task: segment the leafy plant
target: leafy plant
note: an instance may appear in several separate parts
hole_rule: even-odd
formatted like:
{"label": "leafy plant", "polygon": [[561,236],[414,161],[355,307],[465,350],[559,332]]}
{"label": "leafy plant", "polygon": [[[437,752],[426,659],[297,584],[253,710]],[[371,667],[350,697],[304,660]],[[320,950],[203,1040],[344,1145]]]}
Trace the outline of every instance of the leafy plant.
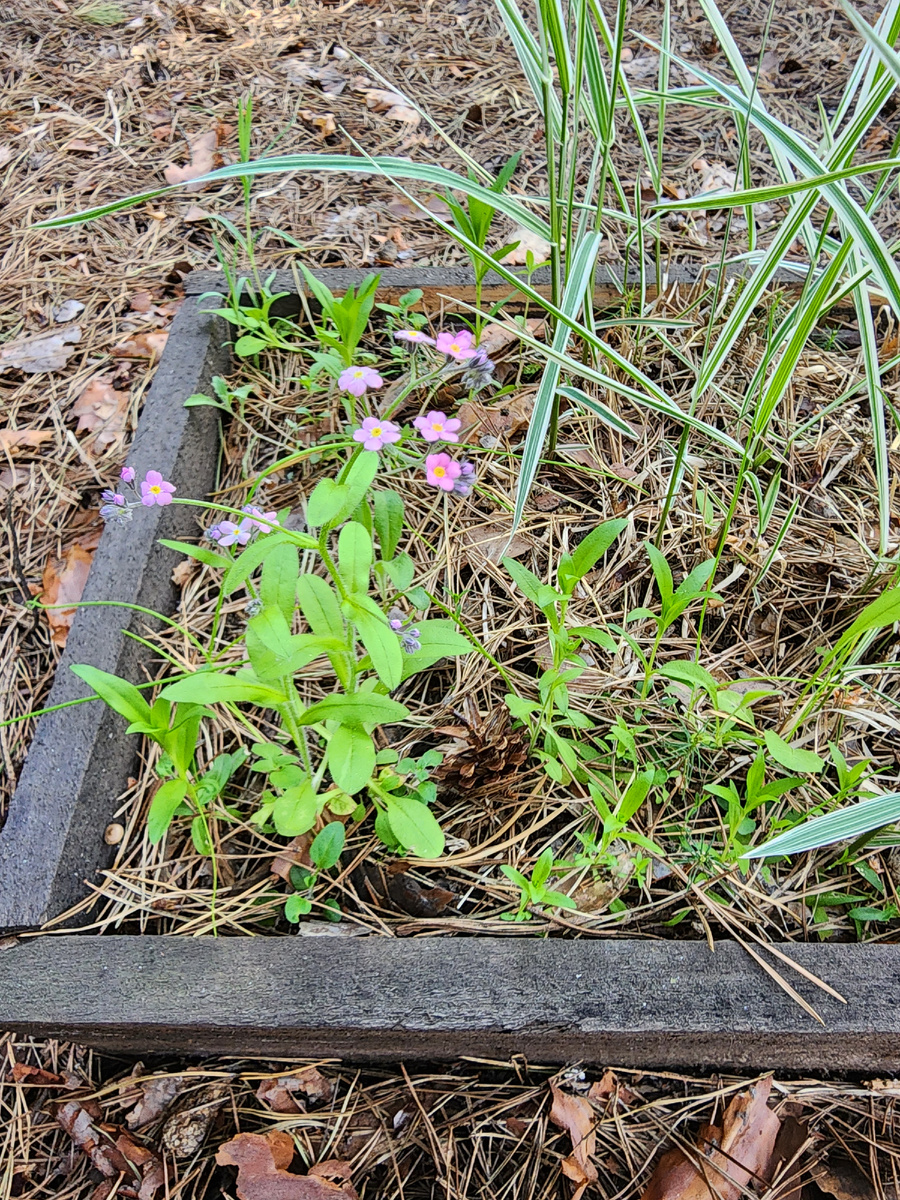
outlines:
{"label": "leafy plant", "polygon": [[500,914],[502,919],[517,922],[523,922],[531,919],[530,907],[576,909],[577,905],[573,899],[566,894],[552,890],[547,885],[554,863],[553,849],[549,845],[541,854],[535,863],[530,878],[526,876],[508,864],[501,864],[500,870],[520,889],[519,907],[516,912]]}

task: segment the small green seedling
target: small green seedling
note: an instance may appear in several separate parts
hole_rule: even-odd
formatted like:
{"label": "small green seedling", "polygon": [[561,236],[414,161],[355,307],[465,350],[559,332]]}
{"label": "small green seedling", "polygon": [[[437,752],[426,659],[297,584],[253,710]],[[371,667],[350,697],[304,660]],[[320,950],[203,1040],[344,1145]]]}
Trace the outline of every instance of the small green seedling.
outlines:
{"label": "small green seedling", "polygon": [[554,861],[553,849],[548,845],[534,864],[531,879],[507,864],[502,864],[500,869],[520,890],[519,906],[516,912],[500,914],[502,919],[515,922],[523,922],[531,919],[528,907],[562,908],[576,910],[577,906],[574,900],[563,893],[549,889],[546,885],[551,873]]}

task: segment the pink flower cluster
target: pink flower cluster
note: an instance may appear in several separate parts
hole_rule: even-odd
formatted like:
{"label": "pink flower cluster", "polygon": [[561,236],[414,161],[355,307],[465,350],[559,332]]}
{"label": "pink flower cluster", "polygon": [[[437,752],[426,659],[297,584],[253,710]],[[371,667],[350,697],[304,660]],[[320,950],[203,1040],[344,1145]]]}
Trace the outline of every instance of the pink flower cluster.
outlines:
{"label": "pink flower cluster", "polygon": [[277,515],[274,511],[265,513],[253,506],[248,505],[243,507],[242,512],[249,514],[238,523],[228,520],[221,521],[206,531],[206,538],[224,548],[236,545],[245,546],[256,532],[270,533],[273,526],[278,526]]}
{"label": "pink flower cluster", "polygon": [[148,471],[144,479],[140,482],[139,489],[135,486],[136,473],[134,468],[126,466],[120,470],[120,481],[129,486],[136,499],[132,502],[127,501],[123,492],[106,489],[100,494],[104,503],[99,512],[104,520],[122,524],[132,519],[132,509],[138,507],[169,506],[172,502],[172,497],[176,490],[175,486],[164,479],[160,472],[153,470]]}

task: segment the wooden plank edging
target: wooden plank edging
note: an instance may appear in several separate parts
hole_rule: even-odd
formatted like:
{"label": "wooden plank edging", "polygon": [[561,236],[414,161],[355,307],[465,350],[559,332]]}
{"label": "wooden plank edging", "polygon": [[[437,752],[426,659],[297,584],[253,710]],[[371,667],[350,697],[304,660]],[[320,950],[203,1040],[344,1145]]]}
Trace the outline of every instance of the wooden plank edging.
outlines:
{"label": "wooden plank edging", "polygon": [[717,943],[713,954],[705,942],[499,938],[340,938],[336,937],[204,938],[65,935],[24,940],[0,953],[0,1027],[38,1037],[59,1036],[120,1051],[243,1054],[347,1058],[354,1061],[449,1059],[464,1056],[504,1059],[520,1053],[531,1061],[609,1063],[640,1067],[897,1071],[900,1045],[900,947],[885,945],[792,945],[779,948],[848,997],[843,1005],[782,964],[779,968],[817,1009],[825,1024],[817,1023],[733,942]]}

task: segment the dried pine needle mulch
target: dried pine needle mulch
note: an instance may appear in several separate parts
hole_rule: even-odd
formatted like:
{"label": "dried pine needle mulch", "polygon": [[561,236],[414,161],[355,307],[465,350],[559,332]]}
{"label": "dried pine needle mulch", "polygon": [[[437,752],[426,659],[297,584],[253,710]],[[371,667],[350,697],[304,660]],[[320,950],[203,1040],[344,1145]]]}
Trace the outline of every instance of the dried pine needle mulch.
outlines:
{"label": "dried pine needle mulch", "polygon": [[[560,871],[560,885],[580,907],[516,925],[502,919],[517,895],[497,867],[507,861],[525,872],[551,842],[557,860],[572,860],[596,822],[587,794],[551,783],[527,756],[523,737],[510,729],[503,698],[510,688],[535,699],[537,675],[551,663],[546,627],[498,563],[510,534],[517,461],[532,393],[526,385],[497,406],[479,410],[495,434],[472,438],[466,449],[477,469],[478,491],[464,501],[446,500],[409,471],[380,475],[375,485],[398,490],[404,498],[415,583],[436,596],[457,597],[459,617],[486,649],[414,677],[395,693],[413,714],[389,743],[403,755],[440,749],[438,815],[449,843],[440,864],[404,863],[384,854],[368,823],[348,826],[348,849],[333,881],[318,881],[313,919],[296,927],[304,935],[479,933],[657,937],[747,935],[771,941],[857,936],[845,904],[816,911],[825,894],[870,895],[869,903],[898,903],[896,856],[871,849],[861,861],[883,884],[880,898],[837,846],[745,875],[709,856],[724,840],[721,816],[702,788],[740,773],[746,757],[704,745],[697,724],[659,691],[643,707],[641,745],[669,775],[669,785],[638,822],[641,833],[665,847],[666,858],[643,884],[633,875],[633,852],[616,842],[614,864]],[[821,645],[832,645],[878,582],[871,572],[876,516],[866,413],[850,402],[825,418],[816,412],[861,381],[855,355],[809,346],[769,439],[783,450],[783,484],[767,536],[758,539],[750,494],[740,501],[720,569],[715,600],[700,631],[696,608],[674,625],[662,642],[660,660],[691,658],[700,635],[702,663],[721,681],[774,689],[754,709],[762,727],[779,726],[816,670]],[[633,445],[586,416],[568,412],[561,425],[561,465],[546,464],[510,552],[542,578],[589,530],[615,514],[629,523],[602,565],[586,577],[569,609],[568,623],[606,629],[640,606],[656,602],[643,540],[656,534],[679,430],[624,403],[617,409],[640,435]],[[156,783],[154,747],[120,812],[126,832],[115,863],[93,886],[102,902],[88,927],[194,935],[287,932],[280,912],[292,853],[251,824],[215,823],[219,885],[213,902],[209,862],[195,854],[185,821],[154,847],[143,837],[144,816]],[[345,418],[335,397],[310,396],[294,382],[306,369],[302,355],[272,355],[258,369],[246,365],[233,381],[254,385],[243,417],[227,433],[218,494],[236,507],[245,501],[249,484],[282,458],[340,428]],[[900,673],[888,666],[867,671],[828,698],[819,717],[804,727],[805,744],[822,752],[835,740],[849,759],[871,758],[884,788],[898,786],[897,713]],[[678,577],[711,555],[735,470],[716,445],[697,436],[684,485],[670,513],[663,549]],[[572,708],[590,716],[600,737],[620,714],[631,724],[641,666],[630,650],[617,655],[590,647],[594,662],[570,687]],[[731,429],[745,387],[762,351],[765,315],[747,328],[701,417]],[[302,523],[303,499],[332,467],[327,453],[264,477],[253,501]],[[211,634],[218,574],[196,563],[183,563],[180,622],[204,642]],[[686,408],[691,377],[649,337],[638,343],[625,325],[610,336]],[[226,714],[205,726],[202,762],[247,743],[244,727]],[[203,665],[185,634],[173,630],[161,638],[168,664],[159,677]],[[826,785],[810,784],[769,808],[767,819],[812,809],[830,798]],[[296,676],[305,703],[319,699],[334,687],[327,666],[317,662]],[[218,646],[240,639],[248,596],[239,593],[227,601]],[[260,779],[245,768],[230,795],[250,818],[258,803]],[[529,364],[510,341],[496,349],[499,381],[514,380]],[[704,338],[700,327],[672,332],[683,356],[698,354]],[[659,312],[683,312],[691,298],[682,288],[660,301]],[[321,921],[323,901],[336,898],[346,918],[335,926]],[[778,549],[770,542],[795,500],[799,506]],[[894,921],[870,925],[866,937],[893,937]],[[266,713],[257,713],[260,736],[278,736]],[[636,635],[649,653],[652,628],[645,624]],[[398,420],[410,420],[420,402],[413,398]],[[455,408],[452,386],[435,403]],[[774,551],[771,569],[759,583],[758,569]],[[900,656],[890,644],[882,649],[888,664]],[[300,569],[316,569],[316,556],[307,555]],[[435,330],[454,317],[435,313]]]}
{"label": "dried pine needle mulch", "polygon": [[[365,148],[369,153],[403,153],[456,166],[455,156],[427,126],[397,125],[368,110],[357,76],[396,85],[412,94],[460,146],[494,169],[522,147],[525,187],[541,180],[541,135],[537,114],[492,4],[461,0],[431,11],[415,1],[251,5],[247,2],[74,4],[69,0],[0,2],[4,33],[0,80],[0,343],[54,329],[53,310],[69,299],[84,304],[73,354],[63,369],[34,375],[0,373],[0,413],[7,428],[36,435],[39,445],[2,449],[0,488],[4,534],[0,548],[0,720],[39,708],[51,684],[59,650],[23,603],[40,584],[47,564],[77,544],[99,487],[124,460],[153,367],[147,360],[111,357],[114,348],[136,332],[164,332],[169,318],[131,308],[136,293],[171,302],[187,269],[215,266],[210,221],[190,210],[239,217],[239,185],[158,202],[121,217],[53,233],[30,230],[34,221],[161,183],[165,164],[188,162],[190,141],[214,129],[225,161],[236,158],[234,123],[239,97],[252,87],[256,122],[253,153]],[[253,217],[266,267],[285,266],[301,252],[279,230],[301,243],[306,261],[350,266],[456,262],[460,253],[381,181],[295,175],[257,187]],[[772,110],[804,129],[814,120],[817,98],[832,104],[855,55],[855,34],[832,4],[819,0],[775,11],[760,88]],[[733,166],[737,146],[714,112],[669,110],[665,176],[673,188],[698,189],[697,158]],[[74,424],[72,405],[97,376],[128,395],[120,430],[102,448]],[[678,257],[716,258],[721,221],[671,219],[662,230],[663,245]],[[725,71],[724,58],[700,16],[685,7],[672,14],[673,47],[709,68]],[[636,87],[653,77],[655,58],[640,36],[659,36],[659,6],[642,1],[629,16],[630,75]],[[0,822],[33,732],[33,720],[0,731]],[[762,48],[763,15],[729,13],[735,38],[750,62]],[[622,179],[633,179],[640,168],[635,146],[625,143],[615,149]],[[772,171],[765,154],[753,146],[755,177],[762,183]],[[338,131],[323,141],[316,120],[331,115]],[[337,74],[316,82],[308,72],[324,67]],[[619,253],[613,237],[603,251],[613,261]],[[741,230],[733,224],[733,248],[740,249]],[[876,8],[857,6],[870,21]]]}
{"label": "dried pine needle mulch", "polygon": [[[145,1064],[62,1043],[7,1039],[0,1042],[0,1200],[53,1196],[59,1200],[89,1200],[104,1180],[55,1120],[55,1107],[72,1100],[100,1104],[97,1120],[115,1135],[153,1078],[170,1080],[173,1098],[161,1114],[129,1136],[163,1158],[167,1195],[192,1200],[234,1197],[234,1170],[215,1164],[216,1149],[237,1134],[282,1130],[293,1138],[299,1156],[294,1171],[335,1158],[350,1163],[352,1183],[362,1200],[419,1200],[450,1197],[454,1200],[555,1200],[572,1192],[562,1170],[573,1149],[570,1134],[551,1121],[552,1085],[585,1099],[593,1084],[591,1110],[595,1146],[591,1159],[599,1176],[586,1195],[623,1200],[641,1197],[661,1153],[674,1144],[690,1149],[701,1124],[714,1124],[730,1100],[754,1080],[726,1075],[701,1077],[620,1069],[609,1071],[534,1067],[522,1060],[507,1062],[466,1061],[408,1069],[316,1062],[313,1095],[294,1090],[306,1111],[276,1112],[257,1093],[263,1080],[301,1076],[305,1060],[210,1059],[201,1064],[167,1059]],[[900,1088],[891,1080],[852,1082],[774,1079],[769,1103],[789,1135],[784,1161],[767,1194],[770,1199],[822,1200],[825,1195],[860,1200],[895,1195],[900,1139],[895,1110]],[[34,1068],[65,1079],[56,1086]],[[211,1120],[197,1119],[204,1102]]]}

